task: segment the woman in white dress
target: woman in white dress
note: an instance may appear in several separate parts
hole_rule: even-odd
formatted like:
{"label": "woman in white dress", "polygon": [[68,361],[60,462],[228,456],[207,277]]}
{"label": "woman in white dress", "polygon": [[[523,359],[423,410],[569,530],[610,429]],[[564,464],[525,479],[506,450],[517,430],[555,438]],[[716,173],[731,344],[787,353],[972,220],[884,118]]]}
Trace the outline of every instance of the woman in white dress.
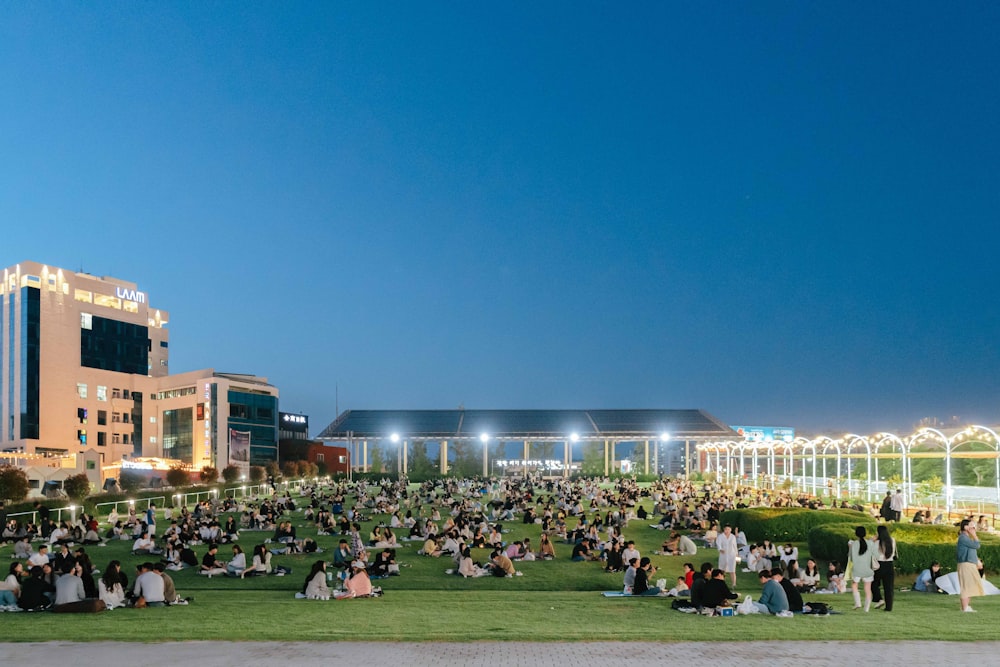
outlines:
{"label": "woman in white dress", "polygon": [[721,533],[716,537],[716,543],[719,553],[718,568],[724,572],[729,574],[733,587],[736,587],[736,560],[738,552],[738,546],[736,537],[732,532],[731,526],[726,525]]}

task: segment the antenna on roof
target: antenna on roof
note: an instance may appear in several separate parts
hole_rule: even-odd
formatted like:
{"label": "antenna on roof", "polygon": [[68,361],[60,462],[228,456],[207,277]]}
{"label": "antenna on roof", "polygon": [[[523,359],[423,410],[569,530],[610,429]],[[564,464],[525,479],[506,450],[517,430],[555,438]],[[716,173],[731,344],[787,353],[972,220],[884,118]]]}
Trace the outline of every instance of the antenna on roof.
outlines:
{"label": "antenna on roof", "polygon": [[339,383],[335,383],[335,415],[339,416]]}

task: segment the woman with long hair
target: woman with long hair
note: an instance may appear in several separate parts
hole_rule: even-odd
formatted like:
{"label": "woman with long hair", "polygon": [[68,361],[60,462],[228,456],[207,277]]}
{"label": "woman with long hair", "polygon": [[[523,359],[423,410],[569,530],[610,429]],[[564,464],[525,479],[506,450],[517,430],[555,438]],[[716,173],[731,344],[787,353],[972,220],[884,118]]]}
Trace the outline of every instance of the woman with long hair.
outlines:
{"label": "woman with long hair", "polygon": [[111,560],[98,583],[99,599],[105,602],[108,609],[112,609],[116,607],[124,607],[126,602],[125,585],[120,570],[120,561],[116,560]]}
{"label": "woman with long hair", "polygon": [[874,543],[866,538],[866,530],[862,525],[855,528],[856,540],[849,541],[848,563],[851,569],[852,592],[854,600],[854,610],[861,609],[862,607],[858,584],[862,582],[865,595],[864,606],[864,611],[869,612],[872,601],[872,585],[875,571],[879,566],[876,557],[876,547]]}
{"label": "woman with long hair", "polygon": [[977,533],[976,526],[970,519],[963,519],[960,524],[956,558],[959,583],[961,608],[963,612],[972,612],[976,611],[970,606],[970,597],[983,595],[982,579],[978,569],[978,550],[981,546]]}
{"label": "woman with long hair", "polygon": [[878,525],[877,530],[877,559],[880,567],[874,572],[873,593],[873,603],[876,608],[884,607],[887,612],[893,610],[894,594],[894,561],[896,557],[896,541],[890,536],[887,525]]}
{"label": "woman with long hair", "polygon": [[302,591],[305,596],[310,599],[317,599],[328,600],[331,596],[331,592],[327,584],[326,577],[326,563],[321,560],[315,562],[306,578]]}

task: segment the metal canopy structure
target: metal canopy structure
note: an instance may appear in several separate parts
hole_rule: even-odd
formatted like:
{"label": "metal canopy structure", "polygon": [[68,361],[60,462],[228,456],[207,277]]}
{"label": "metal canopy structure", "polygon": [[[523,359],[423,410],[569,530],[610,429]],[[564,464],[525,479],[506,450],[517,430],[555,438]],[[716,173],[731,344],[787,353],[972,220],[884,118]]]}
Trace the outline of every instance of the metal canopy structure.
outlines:
{"label": "metal canopy structure", "polygon": [[484,476],[486,472],[486,442],[491,441],[522,441],[524,445],[524,461],[529,460],[530,444],[534,442],[564,442],[564,461],[570,464],[573,443],[603,441],[605,446],[606,474],[610,446],[610,460],[614,462],[614,445],[619,442],[644,442],[646,449],[646,473],[649,469],[649,441],[683,441],[686,447],[703,440],[736,437],[736,432],[703,410],[684,409],[494,410],[457,409],[453,410],[347,410],[319,434],[318,439],[331,442],[362,443],[364,454],[352,460],[363,460],[362,468],[367,470],[367,442],[388,440],[400,447],[401,459],[400,470],[405,474],[408,443],[412,441],[437,441],[442,444],[441,473],[447,472],[447,443],[455,441],[481,441],[484,445]]}

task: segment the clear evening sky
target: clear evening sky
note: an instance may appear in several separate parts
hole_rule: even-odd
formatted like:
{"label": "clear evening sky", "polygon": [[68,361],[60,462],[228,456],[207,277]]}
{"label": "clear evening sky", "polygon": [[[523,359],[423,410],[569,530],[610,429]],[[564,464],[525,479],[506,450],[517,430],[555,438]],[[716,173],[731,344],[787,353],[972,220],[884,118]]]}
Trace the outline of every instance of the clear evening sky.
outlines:
{"label": "clear evening sky", "polygon": [[335,418],[335,383],[341,408],[703,408],[728,423],[842,430],[908,429],[923,416],[993,424],[1000,419],[1000,256],[1000,2],[523,2],[505,3],[315,2],[247,3],[29,2],[0,7],[0,267],[26,260],[136,281],[155,307],[171,311],[171,372],[204,368],[264,375],[280,388],[282,410],[308,413],[315,433]]}

